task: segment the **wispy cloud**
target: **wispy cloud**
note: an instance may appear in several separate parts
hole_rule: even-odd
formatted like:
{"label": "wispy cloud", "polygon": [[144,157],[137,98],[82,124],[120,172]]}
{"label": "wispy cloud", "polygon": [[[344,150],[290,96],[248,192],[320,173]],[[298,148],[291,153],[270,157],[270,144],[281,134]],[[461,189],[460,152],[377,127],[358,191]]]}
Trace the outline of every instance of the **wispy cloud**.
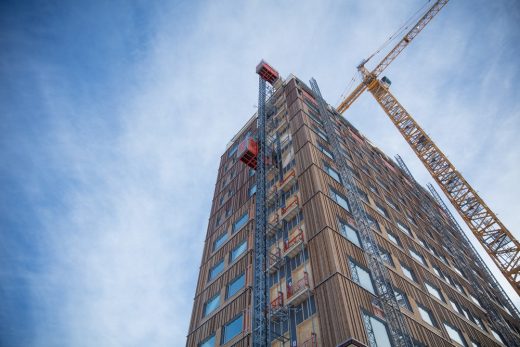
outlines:
{"label": "wispy cloud", "polygon": [[[372,2],[291,2],[282,4],[256,1],[246,3],[226,1],[186,5],[165,3],[80,4],[60,7],[4,6],[0,43],[9,53],[0,60],[2,83],[0,99],[7,108],[3,120],[1,191],[12,198],[0,200],[2,223],[0,261],[11,266],[1,271],[1,302],[11,302],[1,315],[0,340],[8,345],[49,346],[175,346],[184,344],[220,154],[231,137],[255,111],[257,82],[253,66],[264,57],[285,75],[292,72],[305,80],[316,76],[326,99],[335,102],[355,72],[354,66],[387,38],[423,2],[410,0],[390,3]],[[485,3],[451,2],[388,71],[395,93],[488,200],[513,231],[520,227],[520,220],[512,207],[516,204],[519,150],[512,145],[519,125],[518,92],[518,65],[509,61],[518,51],[518,6],[505,2],[473,12]],[[346,116],[387,153],[401,153],[421,182],[432,181],[369,95],[364,95]]]}

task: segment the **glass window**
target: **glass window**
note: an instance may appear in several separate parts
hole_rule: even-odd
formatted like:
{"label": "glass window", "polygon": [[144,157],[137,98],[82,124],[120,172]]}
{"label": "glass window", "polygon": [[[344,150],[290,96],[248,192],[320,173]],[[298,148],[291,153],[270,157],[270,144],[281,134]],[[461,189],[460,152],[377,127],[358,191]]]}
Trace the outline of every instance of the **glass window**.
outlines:
{"label": "glass window", "polygon": [[397,225],[401,231],[402,231],[412,237],[414,236],[412,234],[410,228],[403,223],[399,221],[397,221]]}
{"label": "glass window", "polygon": [[370,273],[365,269],[360,266],[351,259],[349,259],[349,267],[351,271],[353,280],[362,287],[367,290],[373,294],[376,294],[374,289],[373,284]]}
{"label": "glass window", "polygon": [[480,307],[482,307],[480,302],[476,297],[471,294],[470,293],[470,297],[473,302]]}
{"label": "glass window", "polygon": [[491,328],[492,329],[490,329],[492,333],[496,340],[497,340],[501,343],[505,345],[501,336],[498,332]]}
{"label": "glass window", "polygon": [[257,187],[255,183],[253,186],[251,186],[248,193],[249,197],[250,197],[256,193],[257,189]]}
{"label": "glass window", "polygon": [[328,174],[334,179],[338,182],[341,183],[341,179],[338,172],[330,167],[329,165],[325,165],[325,168]]}
{"label": "glass window", "polygon": [[444,326],[446,330],[452,341],[453,341],[463,346],[467,346],[466,345],[465,341],[460,331],[454,327],[453,327],[447,323],[444,323]]}
{"label": "glass window", "polygon": [[444,299],[439,289],[433,285],[432,285],[427,282],[425,282],[425,286],[428,292],[439,300],[444,301]]}
{"label": "glass window", "polygon": [[322,145],[323,144],[318,143],[318,147],[321,152],[325,154],[325,155],[331,159],[334,159],[333,154],[326,148]]}
{"label": "glass window", "polygon": [[401,246],[401,243],[399,238],[394,234],[390,232],[386,233],[388,234],[388,239],[394,243],[395,244],[399,246]]}
{"label": "glass window", "polygon": [[348,224],[340,220],[340,226],[341,232],[346,238],[359,247],[361,247],[361,245],[358,232],[352,227]]}
{"label": "glass window", "polygon": [[389,218],[387,210],[383,207],[377,203],[376,204],[376,210],[383,215],[388,218]]}
{"label": "glass window", "polygon": [[342,195],[333,189],[331,187],[331,194],[333,199],[343,208],[350,212],[351,211],[350,208],[349,204],[346,198]]}
{"label": "glass window", "polygon": [[407,296],[405,293],[398,289],[395,289],[394,292],[397,300],[400,306],[410,311],[412,311],[412,309]]}
{"label": "glass window", "polygon": [[206,316],[212,312],[219,307],[220,301],[220,295],[218,294],[215,296],[207,301],[204,307],[204,316]]}
{"label": "glass window", "polygon": [[228,158],[234,156],[234,155],[237,151],[238,147],[238,143],[237,143],[234,145],[233,146],[228,153]]}
{"label": "glass window", "polygon": [[432,326],[436,326],[434,318],[431,312],[427,309],[419,305],[418,306],[419,312],[422,319],[427,323]]}
{"label": "glass window", "polygon": [[366,313],[363,313],[365,327],[369,336],[370,347],[393,347],[390,341],[389,334],[386,324],[382,321],[375,317]]}
{"label": "glass window", "polygon": [[227,233],[225,233],[221,235],[214,241],[213,248],[214,251],[224,244],[227,239]]}
{"label": "glass window", "polygon": [[248,212],[246,212],[236,221],[233,227],[233,232],[235,232],[239,230],[245,225],[246,225],[249,219]]}
{"label": "glass window", "polygon": [[417,283],[415,275],[412,269],[405,265],[401,263],[402,270],[405,276],[409,278],[411,280]]}
{"label": "glass window", "polygon": [[370,227],[378,232],[381,232],[381,230],[380,226],[378,222],[374,217],[367,213],[367,218],[370,223]]}
{"label": "glass window", "polygon": [[228,298],[232,296],[238,292],[239,290],[245,286],[245,273],[243,273],[230,282],[227,287],[227,293],[226,298]]}
{"label": "glass window", "polygon": [[327,136],[322,130],[317,127],[314,127],[314,129],[319,136],[324,140],[327,142],[329,141]]}
{"label": "glass window", "polygon": [[243,326],[243,316],[241,313],[240,315],[225,325],[224,325],[222,333],[222,344],[229,342],[231,340],[241,332],[242,332]]}
{"label": "glass window", "polygon": [[463,313],[461,309],[457,303],[450,298],[449,301],[452,308],[457,312],[461,314],[463,314]]}
{"label": "glass window", "polygon": [[424,265],[427,266],[425,259],[421,254],[414,250],[411,247],[409,251],[412,257],[419,262]]}
{"label": "glass window", "polygon": [[201,343],[200,342],[199,347],[214,347],[215,345],[215,336],[214,334],[208,338]]}
{"label": "glass window", "polygon": [[221,260],[220,262],[216,264],[213,268],[210,269],[209,276],[209,280],[210,280],[214,279],[217,275],[221,273],[224,268],[224,260]]}
{"label": "glass window", "polygon": [[435,274],[439,277],[443,279],[444,279],[444,276],[442,272],[438,266],[434,265],[432,265],[432,269],[433,269]]}
{"label": "glass window", "polygon": [[232,262],[234,261],[242,254],[247,250],[247,240],[245,240],[242,242],[231,251],[230,262]]}

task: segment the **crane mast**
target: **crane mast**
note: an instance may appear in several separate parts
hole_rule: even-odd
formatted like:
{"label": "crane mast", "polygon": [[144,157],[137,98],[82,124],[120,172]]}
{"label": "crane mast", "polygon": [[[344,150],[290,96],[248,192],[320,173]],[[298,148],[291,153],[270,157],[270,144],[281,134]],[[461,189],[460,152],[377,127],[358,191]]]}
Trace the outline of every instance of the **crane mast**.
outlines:
{"label": "crane mast", "polygon": [[374,69],[371,73],[364,66],[368,60],[364,60],[358,67],[358,69],[362,75],[362,81],[349,96],[344,99],[336,109],[341,114],[347,110],[352,104],[366,89],[368,85],[372,80],[377,78],[390,64],[409,44],[439,12],[443,7],[447,4],[448,0],[437,0],[434,4],[404,36],[397,44],[381,61]]}
{"label": "crane mast", "polygon": [[386,113],[449,199],[475,236],[514,289],[520,296],[520,244],[494,213],[437,146],[406,110],[388,90],[388,86],[376,78],[367,88]]}

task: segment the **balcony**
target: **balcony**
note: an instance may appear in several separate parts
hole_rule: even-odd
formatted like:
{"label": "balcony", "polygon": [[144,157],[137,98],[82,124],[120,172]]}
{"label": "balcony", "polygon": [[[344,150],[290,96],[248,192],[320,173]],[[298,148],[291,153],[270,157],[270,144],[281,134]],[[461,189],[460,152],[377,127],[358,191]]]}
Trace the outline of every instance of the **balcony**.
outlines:
{"label": "balcony", "polygon": [[268,257],[268,263],[267,268],[269,273],[271,274],[277,271],[283,263],[283,259],[281,249],[277,246],[273,251],[269,252]]}
{"label": "balcony", "polygon": [[301,228],[297,228],[290,236],[290,238],[284,242],[284,256],[292,257],[294,256],[301,251],[301,247],[299,247],[305,243],[303,230]]}
{"label": "balcony", "polygon": [[283,294],[282,292],[278,292],[278,294],[269,304],[269,308],[271,312],[275,312],[283,308]]}
{"label": "balcony", "polygon": [[294,169],[292,169],[285,175],[283,180],[277,183],[277,187],[279,190],[288,191],[296,180],[296,174]]}
{"label": "balcony", "polygon": [[287,200],[285,205],[286,206],[281,209],[281,214],[280,218],[283,220],[288,221],[298,213],[299,209],[299,199],[297,194],[295,194]]}
{"label": "balcony", "polygon": [[310,291],[308,273],[305,271],[303,277],[298,280],[293,282],[286,285],[287,289],[287,304],[294,306],[299,304],[309,297]]}

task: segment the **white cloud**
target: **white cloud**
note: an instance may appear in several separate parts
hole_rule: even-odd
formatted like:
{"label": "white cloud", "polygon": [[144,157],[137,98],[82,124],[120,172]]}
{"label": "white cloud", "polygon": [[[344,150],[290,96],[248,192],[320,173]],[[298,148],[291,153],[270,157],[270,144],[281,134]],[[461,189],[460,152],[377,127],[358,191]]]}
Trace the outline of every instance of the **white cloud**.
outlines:
{"label": "white cloud", "polygon": [[[182,346],[187,333],[196,281],[219,158],[228,141],[255,111],[257,83],[254,67],[264,57],[284,75],[294,73],[305,80],[316,76],[326,100],[333,103],[344,89],[360,60],[381,44],[421,2],[411,0],[388,3],[374,2],[292,2],[281,4],[255,1],[246,3],[229,2],[207,3],[190,19],[182,18],[178,8],[166,6],[154,14],[151,39],[134,55],[140,58],[124,82],[134,81],[107,96],[114,104],[108,125],[99,119],[101,110],[92,98],[80,104],[61,95],[68,86],[42,77],[43,90],[47,93],[47,111],[55,122],[44,149],[54,170],[73,180],[67,189],[65,206],[58,212],[41,207],[48,238],[42,241],[51,257],[48,266],[33,279],[35,295],[41,301],[42,317],[34,345],[39,346],[71,345],[76,346]],[[478,66],[484,76],[485,94],[471,84],[472,76],[468,69],[451,84],[451,75],[457,74],[476,33],[488,33],[488,27],[467,25],[457,19],[464,7],[473,6],[464,2],[458,5],[449,4],[388,71],[396,95],[479,189],[512,230],[519,229],[520,220],[513,210],[519,192],[515,177],[519,176],[518,149],[512,147],[519,124],[518,109],[500,95],[500,88],[512,88],[518,97],[518,66],[513,65],[497,89],[495,75],[501,74],[501,57],[487,50],[493,43],[478,42],[489,58]],[[432,181],[368,93],[347,113],[347,118],[388,154],[401,153],[420,182]],[[502,35],[508,38],[507,30],[497,32],[490,28],[492,38]],[[183,29],[174,24],[177,18],[187,25]],[[490,17],[496,21],[503,12],[497,11]],[[513,112],[509,117],[500,116],[503,111]],[[500,165],[501,176],[493,169]],[[504,124],[492,126],[506,118]]]}

